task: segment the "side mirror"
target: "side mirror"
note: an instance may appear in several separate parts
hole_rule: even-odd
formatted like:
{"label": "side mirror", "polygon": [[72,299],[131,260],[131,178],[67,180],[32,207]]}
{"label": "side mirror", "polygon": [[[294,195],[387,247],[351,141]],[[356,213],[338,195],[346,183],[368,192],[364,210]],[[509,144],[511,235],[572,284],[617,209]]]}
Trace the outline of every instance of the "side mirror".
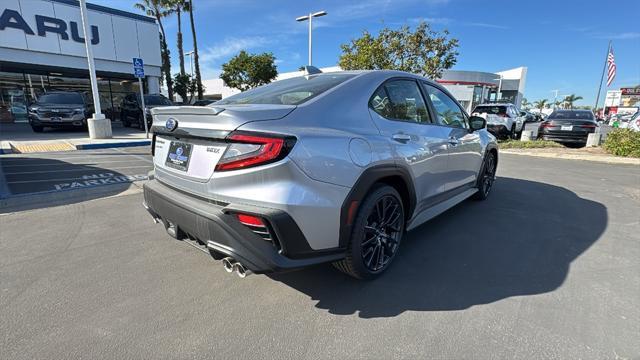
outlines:
{"label": "side mirror", "polygon": [[525,116],[528,114],[526,112],[522,111],[520,112],[520,116]]}
{"label": "side mirror", "polygon": [[470,127],[471,131],[475,131],[483,129],[486,127],[486,119],[483,118],[478,116],[471,116],[469,119]]}

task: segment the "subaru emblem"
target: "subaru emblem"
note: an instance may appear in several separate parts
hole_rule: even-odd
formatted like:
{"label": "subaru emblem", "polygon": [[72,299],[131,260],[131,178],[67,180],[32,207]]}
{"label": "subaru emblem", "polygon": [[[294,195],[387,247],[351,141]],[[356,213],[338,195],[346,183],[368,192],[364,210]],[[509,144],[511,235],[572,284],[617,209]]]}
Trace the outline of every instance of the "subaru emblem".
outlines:
{"label": "subaru emblem", "polygon": [[178,126],[178,122],[176,119],[172,118],[168,118],[165,124],[165,128],[169,131],[174,131]]}

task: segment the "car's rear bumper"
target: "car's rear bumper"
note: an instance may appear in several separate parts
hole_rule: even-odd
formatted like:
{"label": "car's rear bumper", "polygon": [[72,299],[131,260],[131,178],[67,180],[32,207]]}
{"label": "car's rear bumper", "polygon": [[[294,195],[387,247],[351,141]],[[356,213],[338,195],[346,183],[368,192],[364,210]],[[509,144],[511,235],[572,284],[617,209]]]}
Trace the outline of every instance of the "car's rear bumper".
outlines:
{"label": "car's rear bumper", "polygon": [[588,134],[553,134],[547,133],[541,132],[543,133],[539,133],[539,138],[543,140],[552,141],[563,143],[587,143]]}
{"label": "car's rear bumper", "polygon": [[492,134],[497,137],[502,137],[511,135],[511,130],[506,127],[508,126],[505,125],[489,124],[487,124],[487,130]]}
{"label": "car's rear bumper", "polygon": [[[281,210],[260,207],[217,202],[192,196],[165,185],[154,179],[144,184],[144,206],[153,217],[172,230],[178,239],[188,238],[196,240],[218,254],[231,257],[256,273],[278,272],[341,259],[345,254],[343,249],[322,250],[309,252],[307,241],[295,222],[290,216]],[[248,227],[240,223],[236,217],[237,213],[251,214],[263,218],[267,223],[274,240],[269,242],[255,233]]]}

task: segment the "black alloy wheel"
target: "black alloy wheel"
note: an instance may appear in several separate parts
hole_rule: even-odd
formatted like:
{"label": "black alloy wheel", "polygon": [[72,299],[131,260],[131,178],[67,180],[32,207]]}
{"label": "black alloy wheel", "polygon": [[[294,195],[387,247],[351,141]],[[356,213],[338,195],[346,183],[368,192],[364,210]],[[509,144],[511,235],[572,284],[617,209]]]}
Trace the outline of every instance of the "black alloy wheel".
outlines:
{"label": "black alloy wheel", "polygon": [[485,200],[488,196],[491,190],[493,184],[495,180],[497,164],[496,160],[496,156],[492,151],[487,154],[482,172],[479,177],[478,182],[478,192],[473,196],[477,200]]}
{"label": "black alloy wheel", "polygon": [[346,258],[333,264],[341,271],[358,279],[372,279],[383,273],[390,265],[397,253],[404,231],[405,223],[404,208],[399,194],[392,186],[383,185],[376,188],[363,200],[353,224],[353,229]]}

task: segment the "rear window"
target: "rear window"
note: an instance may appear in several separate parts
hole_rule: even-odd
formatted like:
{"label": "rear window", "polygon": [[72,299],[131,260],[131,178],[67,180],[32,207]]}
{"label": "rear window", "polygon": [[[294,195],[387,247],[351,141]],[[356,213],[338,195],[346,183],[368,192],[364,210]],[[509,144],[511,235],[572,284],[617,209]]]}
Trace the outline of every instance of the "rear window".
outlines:
{"label": "rear window", "polygon": [[354,74],[322,74],[297,77],[279,81],[240,93],[219,101],[215,104],[265,104],[288,105],[297,105],[305,102],[313,98],[355,76]]}
{"label": "rear window", "polygon": [[148,95],[150,96],[145,95],[144,97],[145,105],[172,105],[172,102],[168,99],[162,96],[154,95]]}
{"label": "rear window", "polygon": [[507,111],[507,107],[505,106],[477,106],[473,111],[472,113],[482,113],[498,115],[505,115]]}
{"label": "rear window", "polygon": [[593,114],[589,111],[574,111],[567,110],[563,111],[555,111],[550,114],[548,118],[550,119],[569,120],[594,120]]}
{"label": "rear window", "polygon": [[80,94],[76,93],[57,93],[53,94],[45,94],[40,96],[37,103],[44,104],[84,104],[83,98]]}

